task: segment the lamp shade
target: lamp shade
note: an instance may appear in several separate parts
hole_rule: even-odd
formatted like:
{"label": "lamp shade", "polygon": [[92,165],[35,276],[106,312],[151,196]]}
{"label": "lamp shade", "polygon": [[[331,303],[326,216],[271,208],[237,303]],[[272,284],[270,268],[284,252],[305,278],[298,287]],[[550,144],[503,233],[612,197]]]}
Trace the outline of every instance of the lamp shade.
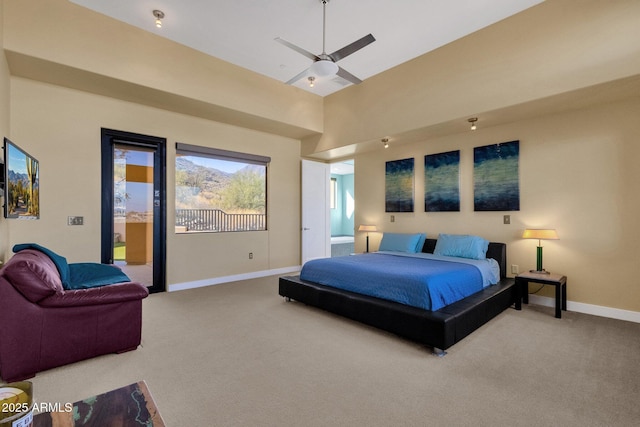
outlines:
{"label": "lamp shade", "polygon": [[377,231],[377,227],[374,225],[360,225],[358,229],[358,231],[369,232],[373,232]]}
{"label": "lamp shade", "polygon": [[522,238],[529,239],[538,239],[538,243],[536,261],[537,270],[530,270],[530,272],[540,274],[549,274],[543,267],[543,254],[542,252],[543,248],[540,241],[543,240],[555,240],[559,239],[556,229],[525,229],[523,233]]}
{"label": "lamp shade", "polygon": [[528,239],[551,240],[558,240],[559,238],[556,229],[525,229],[523,233],[522,238]]}
{"label": "lamp shade", "polygon": [[330,60],[322,59],[324,60],[319,60],[313,63],[311,67],[312,72],[320,76],[325,76],[334,75],[338,72],[339,66]]}

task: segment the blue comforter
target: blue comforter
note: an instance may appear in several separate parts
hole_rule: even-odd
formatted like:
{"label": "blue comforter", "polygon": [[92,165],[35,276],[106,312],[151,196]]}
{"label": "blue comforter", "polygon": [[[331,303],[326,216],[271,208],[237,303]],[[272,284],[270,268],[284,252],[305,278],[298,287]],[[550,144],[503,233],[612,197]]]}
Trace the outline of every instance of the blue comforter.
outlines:
{"label": "blue comforter", "polygon": [[411,254],[388,252],[378,252],[348,256],[311,260],[304,264],[300,275],[301,279],[362,294],[393,301],[407,305],[434,311],[479,291],[489,284],[495,284],[500,279],[495,260],[475,260],[438,256],[423,253]]}

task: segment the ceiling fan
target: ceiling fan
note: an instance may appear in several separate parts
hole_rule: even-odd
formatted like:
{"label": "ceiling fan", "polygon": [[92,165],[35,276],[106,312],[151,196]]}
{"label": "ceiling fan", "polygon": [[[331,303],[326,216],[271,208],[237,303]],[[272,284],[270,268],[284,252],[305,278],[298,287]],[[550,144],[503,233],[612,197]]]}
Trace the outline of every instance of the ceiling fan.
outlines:
{"label": "ceiling fan", "polygon": [[375,41],[373,35],[369,34],[354,42],[328,55],[325,50],[326,14],[326,6],[329,0],[320,0],[323,5],[323,42],[322,53],[318,55],[313,54],[279,37],[275,38],[276,41],[313,60],[314,61],[310,67],[286,82],[286,84],[292,84],[301,79],[310,72],[320,76],[324,76],[337,75],[352,83],[357,84],[363,82],[360,79],[337,65],[336,62],[354,53]]}

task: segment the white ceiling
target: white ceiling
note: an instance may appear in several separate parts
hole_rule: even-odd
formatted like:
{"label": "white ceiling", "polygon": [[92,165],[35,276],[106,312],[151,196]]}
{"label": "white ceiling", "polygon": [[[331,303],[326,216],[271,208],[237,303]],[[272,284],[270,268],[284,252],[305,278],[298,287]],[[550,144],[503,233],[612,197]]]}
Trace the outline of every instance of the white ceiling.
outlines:
{"label": "white ceiling", "polygon": [[[275,41],[278,36],[314,54],[322,53],[322,0],[69,0],[74,3],[167,38],[231,63],[278,80],[284,83],[311,65],[311,60]],[[347,71],[363,80],[421,55],[542,2],[536,0],[330,0],[326,7],[326,52],[331,53],[370,33],[375,37],[376,41],[337,63]],[[324,97],[351,84],[344,79],[333,76],[316,79],[315,87],[310,88],[305,77],[294,85]],[[154,8],[165,12],[162,29],[155,28]]]}

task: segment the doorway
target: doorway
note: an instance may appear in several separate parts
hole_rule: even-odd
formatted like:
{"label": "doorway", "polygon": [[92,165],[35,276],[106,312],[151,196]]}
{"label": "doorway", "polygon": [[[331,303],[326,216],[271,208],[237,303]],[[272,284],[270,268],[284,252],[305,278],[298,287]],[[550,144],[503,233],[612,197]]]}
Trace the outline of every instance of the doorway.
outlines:
{"label": "doorway", "polygon": [[165,180],[166,148],[166,139],[102,128],[102,217],[101,262],[119,266],[131,279],[147,286],[150,292],[160,292],[165,290],[166,228]]}
{"label": "doorway", "polygon": [[302,165],[302,264],[312,259],[348,255],[354,252],[354,216],[355,206],[354,183],[354,160],[346,160],[330,164],[303,159]]}

